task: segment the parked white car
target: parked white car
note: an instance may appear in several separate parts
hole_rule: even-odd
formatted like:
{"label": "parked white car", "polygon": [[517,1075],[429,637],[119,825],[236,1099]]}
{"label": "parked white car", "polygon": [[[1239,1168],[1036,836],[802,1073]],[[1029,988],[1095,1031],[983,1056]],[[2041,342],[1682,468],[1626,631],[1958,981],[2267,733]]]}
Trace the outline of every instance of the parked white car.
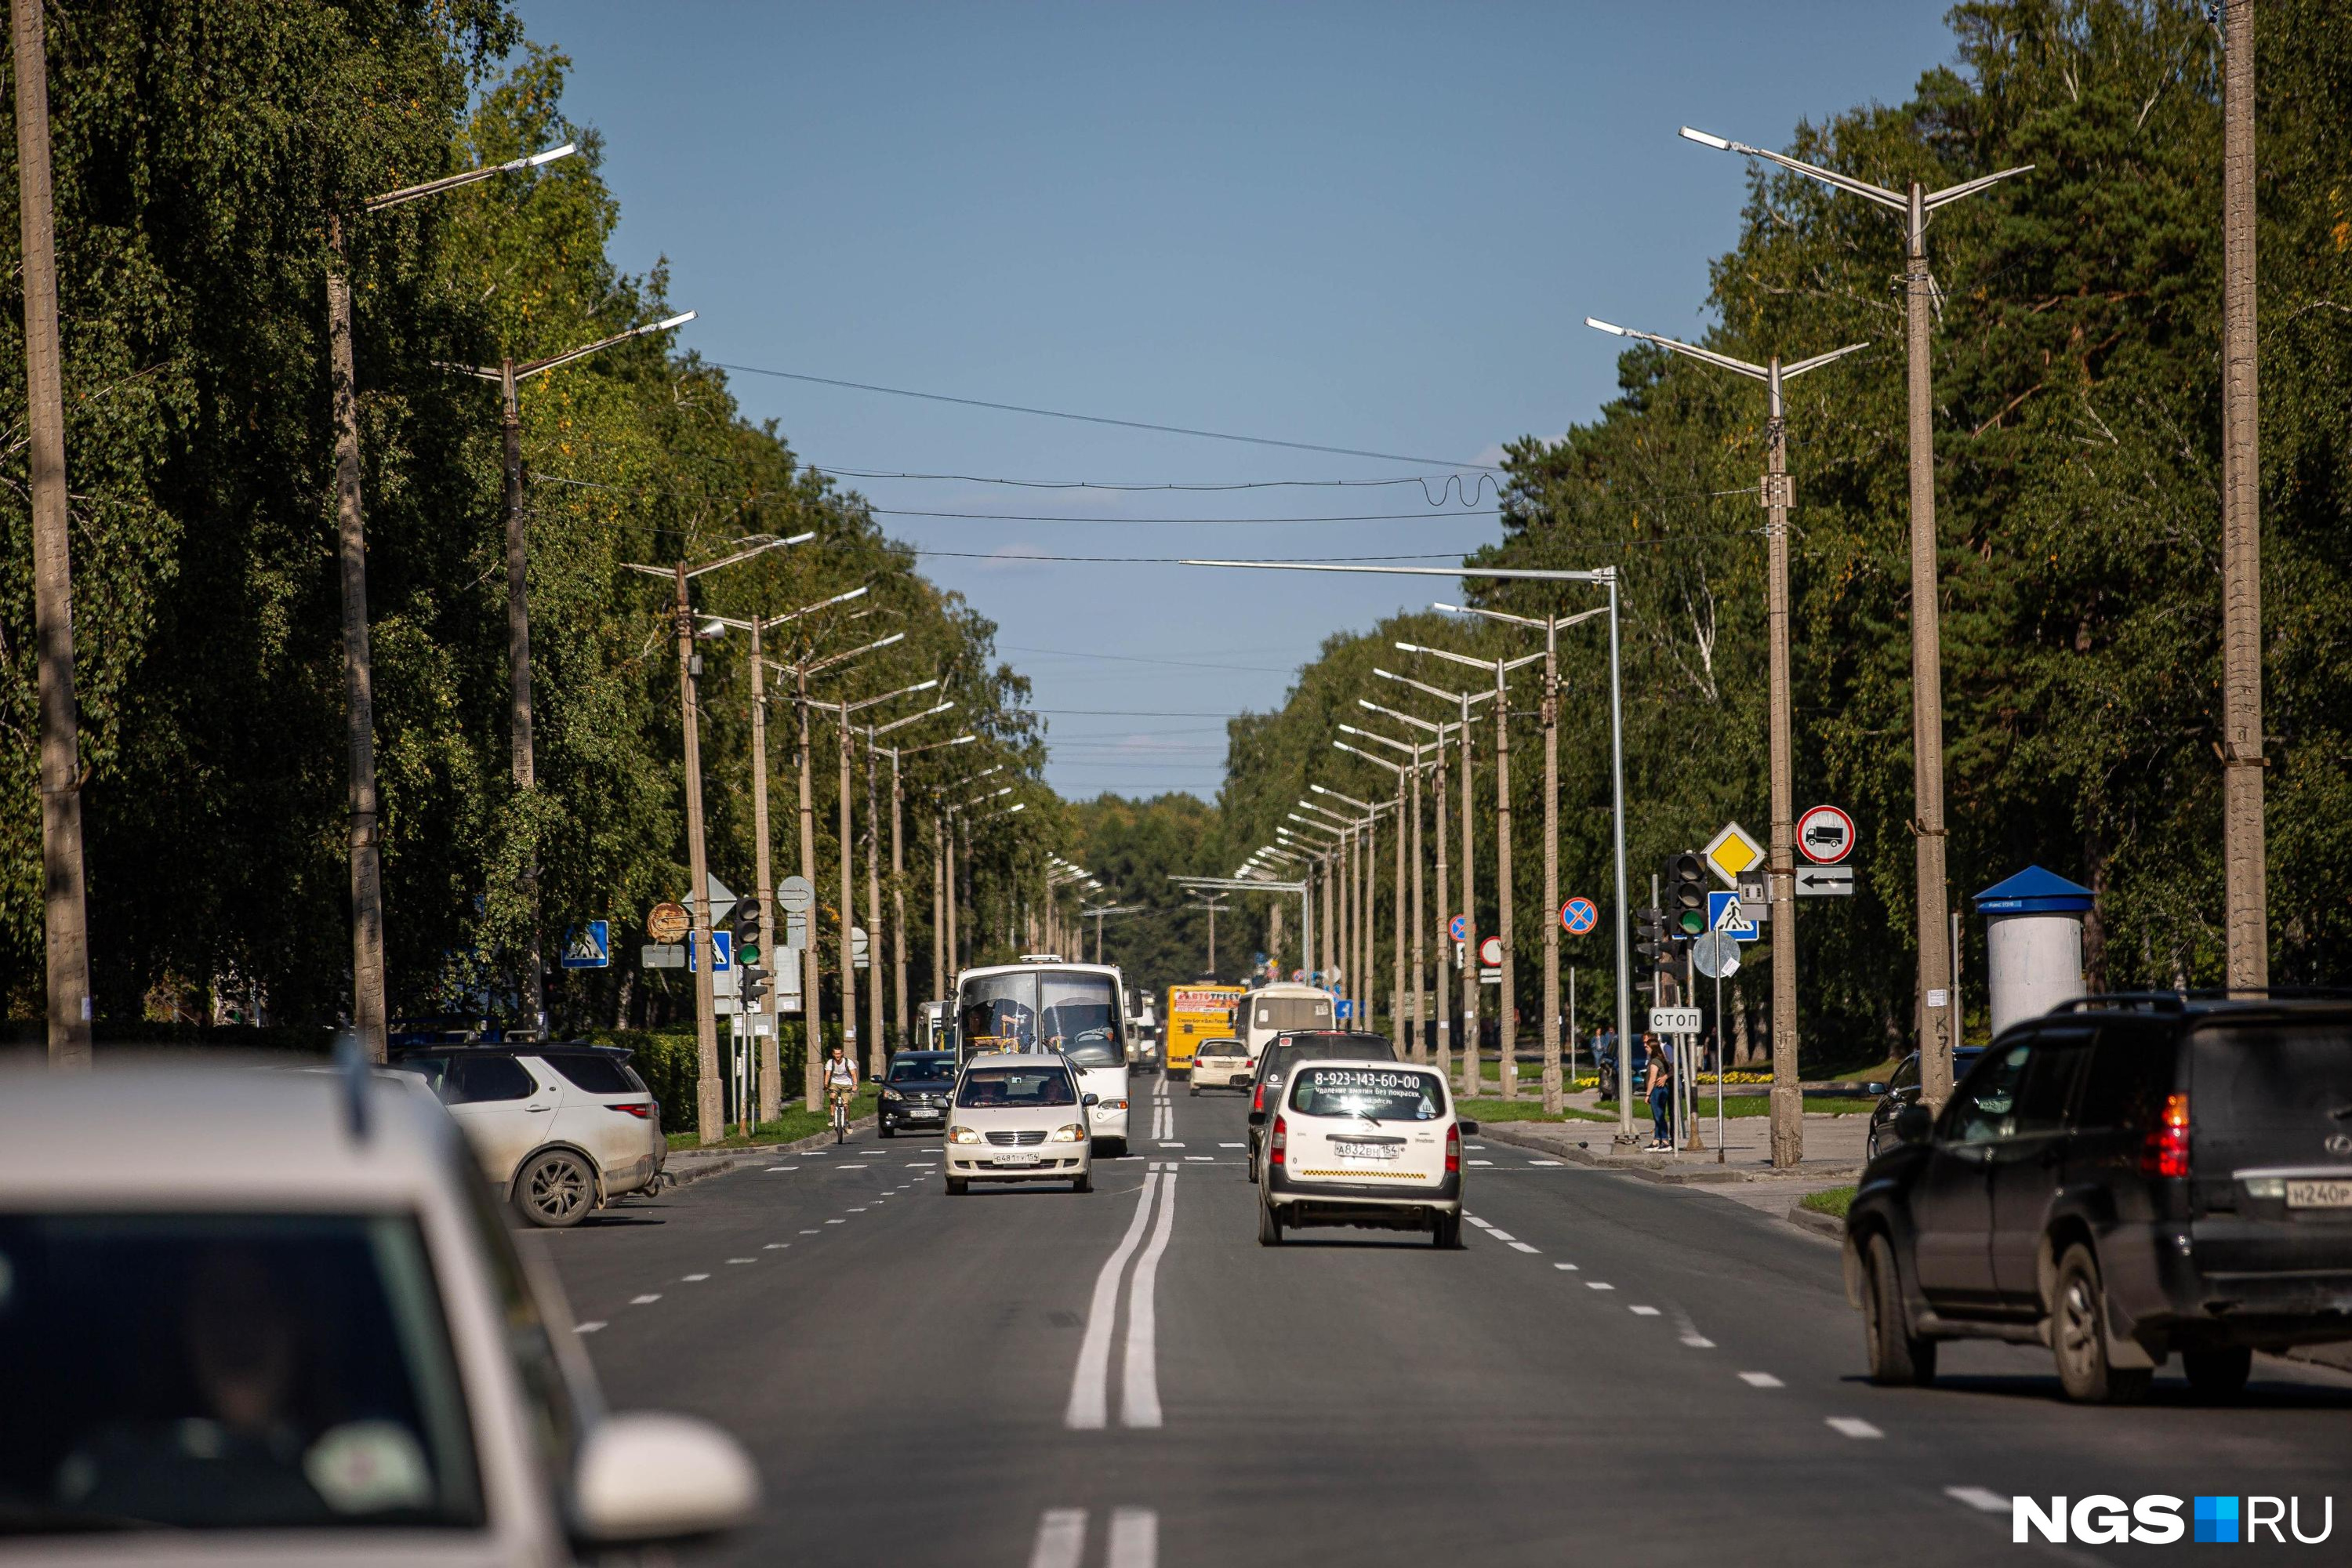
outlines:
{"label": "parked white car", "polygon": [[694,1537],[745,1522],[757,1505],[760,1483],[747,1455],[717,1428],[680,1415],[607,1415],[559,1291],[523,1255],[484,1191],[454,1120],[415,1078],[354,1065],[340,1071],[210,1065],[0,1072],[0,1562],[192,1567],[235,1563],[554,1568],[616,1547]]}
{"label": "parked white car", "polygon": [[531,1223],[565,1228],[625,1194],[656,1186],[668,1151],[656,1102],[622,1049],[580,1044],[411,1047],[395,1053],[392,1067],[425,1079],[455,1116],[488,1181]]}
{"label": "parked white car", "polygon": [[1461,1247],[1464,1135],[1476,1133],[1477,1123],[1455,1117],[1444,1077],[1433,1068],[1391,1061],[1339,1059],[1302,1061],[1290,1074],[1273,1109],[1249,1112],[1252,1124],[1264,1123],[1265,1152],[1259,1163],[1259,1241],[1279,1246],[1286,1228],[1336,1226],[1429,1232],[1435,1246],[1451,1250]]}
{"label": "parked white car", "polygon": [[973,1058],[959,1077],[947,1134],[946,1191],[951,1195],[965,1194],[972,1182],[1069,1181],[1076,1193],[1091,1192],[1092,1143],[1086,1116],[1096,1097],[1082,1092],[1077,1075],[1060,1054],[997,1052]]}

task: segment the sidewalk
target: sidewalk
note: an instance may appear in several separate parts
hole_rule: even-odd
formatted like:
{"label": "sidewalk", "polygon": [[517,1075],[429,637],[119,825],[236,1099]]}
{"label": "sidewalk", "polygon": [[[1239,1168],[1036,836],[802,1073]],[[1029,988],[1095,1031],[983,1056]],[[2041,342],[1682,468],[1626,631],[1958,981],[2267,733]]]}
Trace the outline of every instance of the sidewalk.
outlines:
{"label": "sidewalk", "polygon": [[[1677,1184],[1772,1183],[1788,1186],[1793,1196],[1852,1181],[1863,1165],[1868,1115],[1805,1113],[1802,1163],[1792,1168],[1775,1169],[1770,1163],[1769,1116],[1726,1118],[1719,1150],[1711,1087],[1701,1087],[1691,1132],[1704,1147],[1674,1153],[1649,1152],[1642,1148],[1653,1129],[1644,1106],[1633,1121],[1637,1144],[1618,1145],[1616,1121],[1487,1121],[1479,1135],[1542,1152],[1577,1163],[1626,1171],[1648,1179]],[[1568,1108],[1595,1110],[1598,1091],[1587,1089],[1564,1096]],[[1521,1078],[1520,1100],[1540,1099],[1540,1086]],[[1755,1094],[1758,1090],[1734,1085],[1734,1093]],[[1499,1086],[1489,1079],[1493,1095],[1499,1097]]]}

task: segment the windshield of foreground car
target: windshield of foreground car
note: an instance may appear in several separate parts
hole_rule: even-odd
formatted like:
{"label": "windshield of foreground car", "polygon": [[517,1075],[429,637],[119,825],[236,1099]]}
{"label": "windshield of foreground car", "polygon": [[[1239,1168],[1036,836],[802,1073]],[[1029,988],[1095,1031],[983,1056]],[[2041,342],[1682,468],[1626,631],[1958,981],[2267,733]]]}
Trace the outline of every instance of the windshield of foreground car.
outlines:
{"label": "windshield of foreground car", "polygon": [[1351,1117],[1380,1121],[1428,1121],[1444,1115],[1444,1090],[1433,1074],[1371,1068],[1307,1066],[1301,1068],[1293,1081],[1289,1107],[1301,1114],[1327,1117]]}
{"label": "windshield of foreground car", "polygon": [[951,1056],[943,1055],[903,1056],[894,1059],[890,1065],[887,1081],[895,1084],[911,1081],[937,1082],[952,1079],[956,1068]]}
{"label": "windshield of foreground car", "polygon": [[152,1529],[244,1530],[479,1526],[483,1510],[463,1399],[427,1256],[414,1219],[383,1215],[189,1214],[0,1215],[0,1534]]}
{"label": "windshield of foreground car", "polygon": [[968,1071],[957,1093],[958,1107],[1006,1110],[1076,1105],[1077,1097],[1071,1075],[1057,1068],[975,1068]]}

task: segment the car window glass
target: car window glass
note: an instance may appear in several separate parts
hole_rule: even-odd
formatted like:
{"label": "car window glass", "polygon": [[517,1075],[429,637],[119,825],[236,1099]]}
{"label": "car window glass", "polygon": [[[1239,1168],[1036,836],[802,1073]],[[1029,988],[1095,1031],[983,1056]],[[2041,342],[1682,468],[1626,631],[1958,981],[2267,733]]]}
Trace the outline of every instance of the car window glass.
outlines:
{"label": "car window glass", "polygon": [[438,1093],[446,1097],[449,1062],[447,1057],[434,1055],[406,1055],[390,1064],[394,1070],[408,1072],[420,1077]]}
{"label": "car window glass", "polygon": [[1430,1121],[1444,1115],[1444,1091],[1435,1076],[1419,1072],[1307,1065],[1294,1079],[1289,1100],[1290,1108],[1304,1114],[1326,1117],[1367,1118],[1377,1121]]}
{"label": "car window glass", "polygon": [[2137,1131],[2153,1124],[2167,1095],[2172,1091],[2176,1056],[2171,1031],[2165,1025],[2131,1021],[2102,1026],[2078,1099],[2075,1126],[2086,1131],[2128,1128]]}
{"label": "car window glass", "polygon": [[572,1086],[587,1093],[604,1095],[626,1094],[641,1091],[642,1084],[632,1084],[631,1076],[622,1063],[610,1056],[584,1053],[547,1054],[541,1058]]}
{"label": "car window glass", "polygon": [[1895,1070],[1889,1079],[1888,1086],[1890,1092],[1913,1089],[1918,1085],[1920,1078],[1919,1059],[1915,1056],[1905,1060]]}
{"label": "car window glass", "polygon": [[2000,1048],[1972,1071],[1946,1110],[1941,1131],[1946,1141],[1967,1143],[1986,1142],[2009,1136],[2013,1127],[2017,1093],[2030,1051],[2028,1044],[2021,1042]]}
{"label": "car window glass", "polygon": [[888,1077],[890,1082],[938,1080],[951,1077],[953,1072],[951,1061],[945,1058],[933,1056],[901,1056],[891,1062]]}
{"label": "car window glass", "polygon": [[2025,1136],[2062,1131],[2075,1083],[2090,1052],[2091,1035],[2088,1029],[2063,1031],[2045,1030],[2034,1042],[2018,1090],[2016,1109],[2010,1135]]}
{"label": "car window glass", "polygon": [[538,1086],[529,1071],[513,1058],[502,1055],[462,1056],[454,1059],[446,1098],[452,1105],[517,1100],[528,1098]]}

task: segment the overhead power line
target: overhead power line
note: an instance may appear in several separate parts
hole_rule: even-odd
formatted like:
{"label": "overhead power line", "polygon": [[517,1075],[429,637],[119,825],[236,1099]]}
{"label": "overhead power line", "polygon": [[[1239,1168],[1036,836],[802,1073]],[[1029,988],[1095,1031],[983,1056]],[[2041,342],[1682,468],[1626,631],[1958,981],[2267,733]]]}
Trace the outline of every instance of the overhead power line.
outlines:
{"label": "overhead power line", "polygon": [[1423,465],[1501,472],[1495,465],[1418,457],[1132,420],[898,388],[782,370],[721,363],[718,369],[928,401],[1085,423],[1280,448]]}

